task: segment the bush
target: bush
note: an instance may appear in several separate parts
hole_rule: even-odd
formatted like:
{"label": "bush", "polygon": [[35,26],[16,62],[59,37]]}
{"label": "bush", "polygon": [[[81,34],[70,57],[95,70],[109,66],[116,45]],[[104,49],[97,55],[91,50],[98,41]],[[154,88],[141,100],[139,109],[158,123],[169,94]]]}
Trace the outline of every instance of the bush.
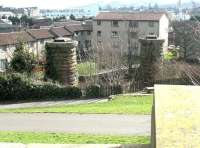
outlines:
{"label": "bush", "polygon": [[19,96],[23,98],[26,96],[26,91],[31,88],[29,88],[30,86],[29,82],[25,80],[26,79],[21,76],[22,75],[17,74],[13,74],[5,76],[0,76],[0,89],[1,99],[17,99],[18,95]]}
{"label": "bush", "polygon": [[35,60],[33,57],[33,54],[29,53],[28,49],[24,46],[26,45],[21,42],[16,46],[16,50],[14,52],[13,57],[10,64],[13,71],[14,70],[15,72],[24,73],[28,73],[30,74],[33,70],[35,66],[36,61]]}
{"label": "bush", "polygon": [[112,95],[121,94],[123,93],[123,89],[122,89],[121,85],[113,85],[111,88]]}
{"label": "bush", "polygon": [[93,85],[91,86],[86,89],[86,96],[89,97],[100,97],[101,95],[101,87],[98,85]]}
{"label": "bush", "polygon": [[51,83],[46,83],[36,84],[26,77],[19,74],[11,74],[7,75],[1,75],[0,78],[0,93],[1,95],[0,100],[4,100],[8,101],[15,100],[37,99],[41,99],[58,98],[80,98],[82,95],[81,91],[79,88],[75,87],[65,87],[61,86]]}
{"label": "bush", "polygon": [[65,89],[67,93],[66,96],[70,96],[72,98],[80,98],[82,95],[82,93],[80,89],[76,87],[66,87]]}

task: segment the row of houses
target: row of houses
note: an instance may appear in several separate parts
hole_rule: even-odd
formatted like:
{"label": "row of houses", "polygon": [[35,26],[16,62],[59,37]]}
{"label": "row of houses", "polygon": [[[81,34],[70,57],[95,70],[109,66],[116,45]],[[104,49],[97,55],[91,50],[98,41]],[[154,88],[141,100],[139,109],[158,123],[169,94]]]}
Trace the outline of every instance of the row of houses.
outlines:
{"label": "row of houses", "polygon": [[11,58],[12,53],[19,39],[24,41],[28,43],[27,45],[35,54],[40,60],[40,55],[44,49],[45,43],[54,39],[58,37],[69,37],[74,39],[79,42],[78,47],[79,51],[81,50],[88,49],[91,47],[98,50],[105,49],[111,49],[115,51],[119,51],[125,53],[131,52],[137,55],[140,55],[140,44],[139,39],[149,37],[151,38],[164,40],[163,49],[164,51],[167,50],[168,44],[169,19],[166,13],[160,12],[140,12],[136,13],[124,12],[101,12],[91,21],[81,22],[83,23],[77,22],[69,23],[65,22],[55,23],[54,27],[50,26],[46,28],[25,30],[21,32],[3,33],[0,34],[0,53],[4,53],[4,57],[0,55],[0,69],[5,69],[4,63],[7,61],[9,62]]}
{"label": "row of houses", "polygon": [[0,34],[0,71],[4,71],[6,68],[7,63],[11,61],[13,53],[16,48],[16,45],[20,42],[26,43],[27,48],[33,53],[38,60],[38,61],[43,60],[43,55],[46,41],[47,42],[49,42],[54,40],[55,38],[64,37],[72,38],[78,41],[80,47],[83,49],[87,47],[89,49],[88,42],[91,42],[91,36],[92,26],[88,26],[88,24],[68,24],[67,26],[51,27],[47,28],[35,29],[29,29],[17,32],[1,33]]}

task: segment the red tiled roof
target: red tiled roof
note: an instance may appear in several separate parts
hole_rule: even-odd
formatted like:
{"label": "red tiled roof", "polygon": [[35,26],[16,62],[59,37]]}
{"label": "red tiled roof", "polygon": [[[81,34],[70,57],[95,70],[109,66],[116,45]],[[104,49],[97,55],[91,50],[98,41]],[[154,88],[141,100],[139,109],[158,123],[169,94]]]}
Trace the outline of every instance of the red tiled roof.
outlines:
{"label": "red tiled roof", "polygon": [[159,21],[161,17],[166,13],[162,12],[140,12],[136,13],[128,12],[103,12],[99,13],[96,17],[95,20],[130,20],[151,21]]}
{"label": "red tiled roof", "polygon": [[64,28],[65,27],[54,27],[49,30],[58,37],[63,37],[72,36],[72,33]]}
{"label": "red tiled roof", "polygon": [[55,22],[52,24],[56,27],[58,27],[70,25],[80,25],[83,23],[81,21],[77,21],[69,20],[71,21],[61,22]]}
{"label": "red tiled roof", "polygon": [[79,25],[68,25],[64,27],[71,32],[74,32],[82,30],[82,25],[81,24]]}
{"label": "red tiled roof", "polygon": [[35,38],[36,39],[47,39],[54,38],[54,35],[50,33],[49,29],[32,29],[28,30],[29,34]]}
{"label": "red tiled roof", "polygon": [[64,27],[71,32],[82,31],[92,31],[92,25],[68,25]]}
{"label": "red tiled roof", "polygon": [[21,32],[17,32],[5,33],[0,33],[0,43],[1,47],[3,45],[13,45],[19,43],[20,41],[25,42],[32,42],[36,40],[27,33],[28,32],[22,31]]}

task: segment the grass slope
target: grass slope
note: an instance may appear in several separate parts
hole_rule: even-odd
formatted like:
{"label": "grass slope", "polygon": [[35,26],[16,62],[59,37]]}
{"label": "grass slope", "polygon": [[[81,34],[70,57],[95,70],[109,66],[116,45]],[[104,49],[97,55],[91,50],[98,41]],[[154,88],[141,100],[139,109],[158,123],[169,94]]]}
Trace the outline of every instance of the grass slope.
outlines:
{"label": "grass slope", "polygon": [[78,74],[81,75],[91,75],[95,74],[96,70],[95,63],[91,62],[85,62],[83,63],[79,63],[77,66]]}
{"label": "grass slope", "polygon": [[141,136],[119,136],[99,135],[79,134],[72,134],[52,133],[43,133],[23,132],[0,132],[0,142],[5,142],[22,143],[26,144],[31,143],[41,143],[58,144],[56,143],[63,144],[148,144],[151,142],[150,141],[149,137]]}
{"label": "grass slope", "polygon": [[111,114],[150,114],[152,106],[153,98],[152,96],[117,96],[111,101],[110,101],[102,103],[93,103],[89,104],[73,105],[58,106],[52,107],[33,108],[13,109],[0,109],[0,112],[7,112],[26,113],[82,113],[80,114],[88,113],[92,113]]}

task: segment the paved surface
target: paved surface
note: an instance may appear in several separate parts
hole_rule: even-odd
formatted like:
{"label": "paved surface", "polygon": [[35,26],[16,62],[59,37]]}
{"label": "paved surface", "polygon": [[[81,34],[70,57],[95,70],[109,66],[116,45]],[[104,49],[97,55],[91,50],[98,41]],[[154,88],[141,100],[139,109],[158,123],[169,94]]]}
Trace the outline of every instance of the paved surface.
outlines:
{"label": "paved surface", "polygon": [[196,86],[162,85],[155,85],[155,113],[156,137],[155,135],[156,141],[156,147],[158,148],[162,147],[163,148],[200,148],[200,91],[200,86]]}
{"label": "paved surface", "polygon": [[25,114],[5,113],[0,113],[0,131],[24,131],[57,132],[61,132],[80,133],[103,134],[113,134],[136,135],[150,135],[151,119],[149,115],[124,115],[104,114],[85,114],[81,115],[79,114],[57,114],[53,113],[53,114],[49,113],[41,114],[43,113],[29,114]]}
{"label": "paved surface", "polygon": [[3,105],[5,104],[1,105],[0,104],[0,108],[3,109],[9,109],[22,108],[37,107],[43,107],[54,106],[67,105],[82,104],[92,103],[99,102],[104,102],[108,100],[106,99],[88,99],[86,100],[73,100],[57,101],[49,101],[39,102],[23,103],[9,104]]}
{"label": "paved surface", "polygon": [[119,145],[93,145],[95,144],[88,145],[84,145],[74,144],[70,145],[66,144],[67,145],[63,144],[19,144],[15,143],[17,144],[13,143],[14,144],[10,143],[0,143],[0,147],[3,148],[118,148],[121,146]]}
{"label": "paved surface", "polygon": [[112,144],[18,144],[12,143],[14,144],[10,143],[0,143],[0,148],[150,148],[150,145],[128,145]]}

